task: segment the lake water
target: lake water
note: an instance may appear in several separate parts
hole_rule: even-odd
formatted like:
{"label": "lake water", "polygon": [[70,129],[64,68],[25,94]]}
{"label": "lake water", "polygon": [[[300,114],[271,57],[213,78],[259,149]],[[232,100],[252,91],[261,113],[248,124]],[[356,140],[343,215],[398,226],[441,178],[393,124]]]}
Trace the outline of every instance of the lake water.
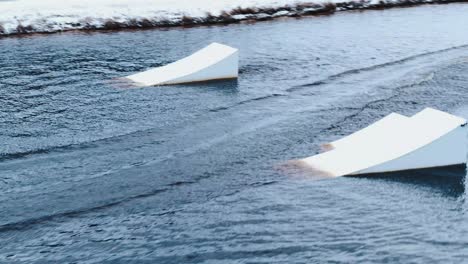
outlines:
{"label": "lake water", "polygon": [[[330,16],[288,19],[257,23],[181,29],[62,34],[0,39],[0,262],[83,263],[393,263],[460,263],[468,258],[468,208],[463,171],[448,170],[399,175],[318,180],[305,177],[292,177],[277,168],[287,160],[315,155],[319,146],[363,127],[392,112],[411,115],[429,106],[468,118],[468,35],[466,31],[468,4],[451,4],[364,12],[345,12]],[[115,78],[174,61],[215,41],[238,47],[241,53],[240,80],[137,89],[126,87]]]}

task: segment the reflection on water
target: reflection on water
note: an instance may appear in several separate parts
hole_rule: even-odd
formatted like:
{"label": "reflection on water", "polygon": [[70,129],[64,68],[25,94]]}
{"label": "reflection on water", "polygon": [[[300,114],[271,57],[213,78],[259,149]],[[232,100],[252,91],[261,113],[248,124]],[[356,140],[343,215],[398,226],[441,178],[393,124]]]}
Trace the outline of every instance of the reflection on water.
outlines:
{"label": "reflection on water", "polygon": [[[228,95],[234,95],[239,92],[239,83],[238,79],[226,79],[224,80],[215,80],[192,83],[185,84],[182,86],[193,86],[199,89],[205,89],[209,91],[224,92]],[[178,85],[171,86],[175,88],[178,87],[176,86]]]}
{"label": "reflection on water", "polygon": [[458,197],[464,194],[465,188],[466,166],[465,164],[461,165],[451,166],[436,168],[421,169],[415,170],[383,173],[355,176],[352,177],[365,177],[369,179],[380,181],[398,182],[399,183],[413,185],[417,188],[419,187],[432,189],[436,192],[449,196]]}
{"label": "reflection on water", "polygon": [[[412,185],[416,188],[422,188],[429,189],[448,196],[457,197],[463,195],[465,191],[466,165],[458,165],[442,167],[410,170],[404,171],[366,174],[343,176],[349,178],[365,179],[371,181],[383,181],[384,183],[393,182],[410,185]],[[323,172],[309,168],[298,160],[292,160],[285,163],[281,163],[275,166],[275,170],[296,180],[307,180],[311,181],[337,179],[342,178],[331,176]]]}

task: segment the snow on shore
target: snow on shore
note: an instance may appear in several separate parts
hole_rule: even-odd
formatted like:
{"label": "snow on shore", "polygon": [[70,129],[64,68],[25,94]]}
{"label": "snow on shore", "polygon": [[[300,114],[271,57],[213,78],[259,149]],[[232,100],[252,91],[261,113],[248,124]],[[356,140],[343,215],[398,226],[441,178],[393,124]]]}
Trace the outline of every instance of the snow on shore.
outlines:
{"label": "snow on shore", "polygon": [[282,16],[296,16],[331,13],[342,10],[376,8],[440,2],[453,2],[458,0],[313,0],[313,2],[306,2],[294,0],[66,0],[0,0],[0,35],[55,32],[68,30],[89,29],[143,28],[148,27],[225,23],[231,23],[246,20],[264,20]]}

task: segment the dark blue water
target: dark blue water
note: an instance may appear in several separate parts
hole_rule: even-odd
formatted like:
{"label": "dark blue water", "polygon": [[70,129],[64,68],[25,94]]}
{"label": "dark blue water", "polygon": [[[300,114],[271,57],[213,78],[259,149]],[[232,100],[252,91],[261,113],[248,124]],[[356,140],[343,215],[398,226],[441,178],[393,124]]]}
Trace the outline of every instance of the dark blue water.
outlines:
{"label": "dark blue water", "polygon": [[[276,168],[284,161],[316,154],[320,145],[352,132],[394,111],[409,115],[429,106],[468,117],[468,35],[466,29],[468,5],[452,4],[380,11],[340,13],[334,16],[283,20],[250,24],[182,29],[70,34],[0,39],[0,257],[0,262],[83,263],[358,263],[372,262],[461,263],[468,257],[468,207],[465,197],[464,171],[444,171],[365,178],[358,177],[329,180],[290,177]],[[214,41],[238,47],[241,51],[240,78],[235,81],[136,89],[124,86],[116,78],[177,60]]]}

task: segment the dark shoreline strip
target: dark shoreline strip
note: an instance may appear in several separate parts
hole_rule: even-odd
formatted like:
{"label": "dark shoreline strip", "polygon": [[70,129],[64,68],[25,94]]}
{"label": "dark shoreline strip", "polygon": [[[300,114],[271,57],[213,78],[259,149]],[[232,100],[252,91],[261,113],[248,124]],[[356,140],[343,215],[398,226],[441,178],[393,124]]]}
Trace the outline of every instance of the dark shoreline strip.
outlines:
{"label": "dark shoreline strip", "polygon": [[203,17],[194,17],[186,15],[182,15],[178,18],[171,20],[163,17],[136,19],[130,19],[124,22],[120,22],[112,19],[104,19],[100,25],[96,25],[88,19],[84,19],[76,23],[62,24],[66,29],[58,30],[52,27],[58,25],[50,25],[50,30],[41,29],[37,28],[33,25],[24,25],[19,23],[15,30],[7,33],[4,27],[0,23],[0,37],[34,34],[48,34],[69,31],[87,31],[110,30],[133,29],[165,28],[176,27],[188,27],[206,25],[221,25],[244,22],[251,22],[271,20],[282,17],[294,17],[313,16],[330,15],[340,11],[363,10],[380,10],[392,8],[439,4],[460,3],[468,2],[468,0],[399,0],[394,2],[390,1],[381,1],[372,4],[370,0],[358,0],[334,4],[335,3],[329,3],[318,4],[310,2],[306,2],[276,7],[238,7],[228,11],[223,11],[218,15],[214,15],[208,12]]}

